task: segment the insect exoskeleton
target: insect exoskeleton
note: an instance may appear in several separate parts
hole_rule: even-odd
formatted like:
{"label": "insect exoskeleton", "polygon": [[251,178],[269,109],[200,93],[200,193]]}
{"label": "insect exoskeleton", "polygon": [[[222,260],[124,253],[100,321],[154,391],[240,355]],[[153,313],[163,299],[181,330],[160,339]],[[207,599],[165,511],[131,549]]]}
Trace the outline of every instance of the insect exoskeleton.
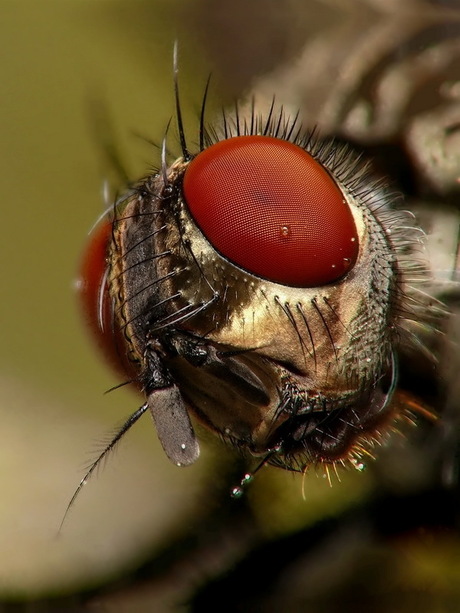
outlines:
{"label": "insect exoskeleton", "polygon": [[392,400],[397,380],[397,349],[411,320],[424,317],[413,284],[424,277],[418,249],[420,235],[409,213],[395,209],[395,196],[346,145],[320,140],[314,132],[304,132],[294,119],[272,109],[265,119],[254,111],[246,121],[237,114],[225,114],[219,126],[200,125],[200,144],[196,153],[190,153],[179,121],[182,155],[170,164],[164,151],[160,170],[141,181],[115,205],[112,212],[95,233],[83,273],[87,313],[110,356],[119,360],[147,399],[127,427],[149,408],[166,455],[179,466],[194,463],[200,451],[190,416],[234,446],[269,463],[291,470],[304,471],[310,464],[356,462],[383,438],[401,414]]}

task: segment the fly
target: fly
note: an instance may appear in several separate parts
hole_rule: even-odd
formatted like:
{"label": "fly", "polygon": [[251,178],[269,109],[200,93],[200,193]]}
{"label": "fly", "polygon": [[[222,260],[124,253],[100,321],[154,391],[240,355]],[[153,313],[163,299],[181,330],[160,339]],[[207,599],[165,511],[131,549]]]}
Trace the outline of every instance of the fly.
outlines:
{"label": "fly", "polygon": [[220,122],[209,124],[205,117],[205,93],[199,128],[199,146],[195,151],[187,140],[181,116],[175,59],[176,118],[182,152],[178,158],[169,162],[165,137],[160,169],[132,187],[99,223],[86,249],[79,286],[87,316],[108,358],[138,387],[145,400],[141,407],[130,417],[85,475],[70,504],[101,460],[145,412],[150,412],[166,456],[178,466],[187,466],[198,460],[200,447],[194,424],[204,427],[249,457],[287,470],[304,472],[311,466],[360,465],[399,423],[409,419],[417,406],[397,394],[399,346],[414,343],[413,325],[435,326],[443,307],[422,290],[428,273],[420,258],[420,233],[410,213],[399,209],[399,199],[347,145],[319,138],[274,103],[265,117],[253,105],[247,117],[236,104],[234,112],[224,112]]}

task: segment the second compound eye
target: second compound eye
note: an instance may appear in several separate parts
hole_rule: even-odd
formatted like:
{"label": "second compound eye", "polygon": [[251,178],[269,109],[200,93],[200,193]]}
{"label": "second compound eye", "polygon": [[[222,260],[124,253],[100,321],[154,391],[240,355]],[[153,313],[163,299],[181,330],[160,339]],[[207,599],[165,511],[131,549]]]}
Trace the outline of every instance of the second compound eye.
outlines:
{"label": "second compound eye", "polygon": [[126,339],[124,335],[124,331],[115,326],[114,311],[114,304],[108,287],[109,247],[112,237],[112,221],[104,217],[91,232],[83,255],[77,283],[77,288],[83,313],[93,337],[111,366],[120,373],[131,378],[135,379],[137,374],[134,364],[129,361],[126,349]]}
{"label": "second compound eye", "polygon": [[359,248],[357,231],[352,213],[339,187],[321,164],[302,148],[288,141],[272,137],[251,135],[229,138],[212,145],[197,155],[189,164],[184,174],[183,185],[184,198],[197,225],[216,250],[229,260],[253,274],[278,283],[300,287],[322,286],[340,279],[351,269],[357,258]]}

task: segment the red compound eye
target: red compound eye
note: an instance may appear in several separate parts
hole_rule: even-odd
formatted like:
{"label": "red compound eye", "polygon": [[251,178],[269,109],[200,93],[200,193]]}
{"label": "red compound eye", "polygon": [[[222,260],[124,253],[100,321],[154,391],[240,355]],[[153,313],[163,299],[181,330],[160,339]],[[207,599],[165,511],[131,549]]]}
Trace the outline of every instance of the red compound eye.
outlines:
{"label": "red compound eye", "polygon": [[285,140],[263,136],[240,136],[221,141],[205,149],[190,162],[184,174],[183,187],[184,198],[194,219],[211,244],[224,256],[242,268],[258,276],[283,284],[301,287],[321,286],[333,282],[347,273],[356,261],[359,245],[354,219],[341,191],[323,166],[302,148]]}
{"label": "red compound eye", "polygon": [[106,278],[108,266],[107,260],[108,254],[108,247],[111,239],[112,223],[105,218],[96,227],[91,234],[83,256],[77,286],[85,318],[96,341],[108,361],[117,371],[133,376],[133,368],[126,358],[125,341],[120,331],[114,329],[112,302],[108,289]]}

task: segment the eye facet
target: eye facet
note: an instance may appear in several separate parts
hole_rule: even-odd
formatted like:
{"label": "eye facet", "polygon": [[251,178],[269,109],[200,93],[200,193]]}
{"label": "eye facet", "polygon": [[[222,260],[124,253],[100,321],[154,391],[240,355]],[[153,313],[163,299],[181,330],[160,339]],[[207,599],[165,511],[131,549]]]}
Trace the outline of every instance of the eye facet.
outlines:
{"label": "eye facet", "polygon": [[215,249],[232,262],[253,274],[281,284],[299,287],[312,287],[326,285],[343,277],[353,266],[357,258],[359,248],[357,231],[352,213],[339,187],[322,165],[298,145],[275,137],[251,135],[233,137],[216,143],[201,152],[189,163],[183,178],[183,191],[185,200],[197,224]]}

